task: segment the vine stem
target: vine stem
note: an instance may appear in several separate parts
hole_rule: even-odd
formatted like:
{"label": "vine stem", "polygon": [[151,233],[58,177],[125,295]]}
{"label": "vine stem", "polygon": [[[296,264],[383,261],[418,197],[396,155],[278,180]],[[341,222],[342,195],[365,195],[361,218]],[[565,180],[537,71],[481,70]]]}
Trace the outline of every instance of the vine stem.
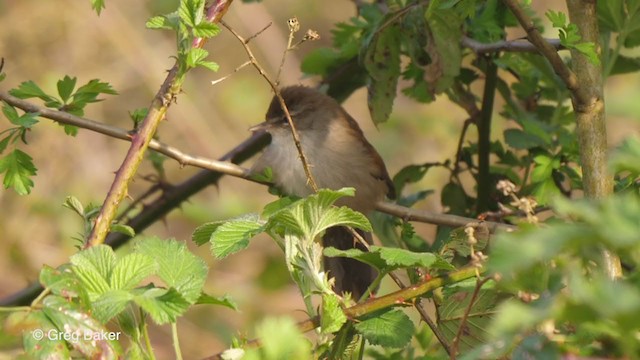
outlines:
{"label": "vine stem", "polygon": [[[85,248],[103,243],[109,231],[121,201],[128,195],[128,187],[136,173],[147,149],[160,123],[164,118],[168,108],[175,98],[180,90],[183,75],[178,76],[179,65],[177,61],[168,74],[152,102],[147,114],[137,130],[131,137],[131,145],[122,163],[117,172],[93,226],[86,243]],[[218,22],[226,12],[233,0],[217,0],[207,11],[206,17],[208,21]],[[192,46],[197,47],[202,47],[207,39],[194,39]]]}

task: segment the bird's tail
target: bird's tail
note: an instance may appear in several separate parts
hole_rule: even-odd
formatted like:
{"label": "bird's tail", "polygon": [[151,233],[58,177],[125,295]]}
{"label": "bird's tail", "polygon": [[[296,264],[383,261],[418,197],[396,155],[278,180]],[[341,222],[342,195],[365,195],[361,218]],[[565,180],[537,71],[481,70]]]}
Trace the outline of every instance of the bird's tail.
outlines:
{"label": "bird's tail", "polygon": [[[324,262],[325,270],[329,272],[329,276],[335,278],[334,290],[340,294],[347,292],[351,293],[353,299],[357,301],[366,291],[377,276],[377,271],[371,266],[356,260],[350,258],[338,257],[325,257]],[[344,227],[333,227],[328,229],[323,237],[323,246],[327,247],[331,246],[341,250],[347,250],[355,247],[361,250],[366,251],[363,245],[359,243],[349,231]],[[369,244],[373,243],[371,233],[355,229]]]}

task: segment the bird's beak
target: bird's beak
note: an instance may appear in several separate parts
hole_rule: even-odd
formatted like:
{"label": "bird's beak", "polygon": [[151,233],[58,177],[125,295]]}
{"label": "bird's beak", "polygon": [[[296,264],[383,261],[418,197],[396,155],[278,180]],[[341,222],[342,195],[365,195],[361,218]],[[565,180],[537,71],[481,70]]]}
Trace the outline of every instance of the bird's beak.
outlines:
{"label": "bird's beak", "polygon": [[260,123],[253,126],[249,128],[249,131],[254,132],[265,131],[269,129],[270,125],[270,124],[265,121],[265,122]]}

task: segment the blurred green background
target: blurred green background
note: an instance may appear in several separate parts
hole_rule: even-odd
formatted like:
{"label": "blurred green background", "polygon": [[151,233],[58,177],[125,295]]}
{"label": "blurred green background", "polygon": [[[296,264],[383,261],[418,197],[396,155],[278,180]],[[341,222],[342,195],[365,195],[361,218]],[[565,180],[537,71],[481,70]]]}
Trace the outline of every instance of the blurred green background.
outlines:
{"label": "blurred green background", "polygon": [[[175,45],[173,34],[169,32],[145,30],[144,24],[151,16],[174,11],[178,0],[127,1],[123,0],[106,0],[107,7],[99,17],[92,11],[88,0],[0,0],[0,57],[4,57],[7,79],[0,84],[0,90],[6,91],[23,81],[33,80],[46,91],[54,92],[56,81],[66,75],[78,77],[78,85],[95,78],[109,82],[120,95],[103,97],[105,101],[88,106],[84,117],[127,129],[131,128],[128,112],[148,105],[173,64]],[[66,261],[76,250],[77,241],[72,239],[81,231],[81,219],[61,206],[68,195],[74,195],[84,203],[101,203],[128,147],[128,143],[84,130],[74,138],[65,135],[61,127],[44,118],[28,136],[30,145],[22,148],[34,158],[38,173],[32,193],[24,198],[4,189],[0,194],[0,297],[13,293],[35,280],[43,264],[56,266]],[[226,347],[232,336],[251,336],[249,325],[266,315],[288,314],[300,319],[305,319],[304,306],[286,271],[280,251],[268,238],[255,239],[248,250],[220,261],[213,259],[206,247],[196,249],[189,239],[194,228],[206,221],[217,220],[257,211],[273,198],[263,186],[225,176],[217,188],[210,187],[148,229],[144,233],[183,240],[209,263],[211,269],[205,290],[214,295],[228,294],[237,301],[241,312],[210,306],[197,306],[178,322],[184,356],[189,359],[210,355]],[[249,136],[248,127],[261,121],[271,96],[270,88],[253,68],[247,67],[215,86],[210,82],[229,73],[247,59],[244,50],[227,30],[206,44],[212,59],[221,65],[218,74],[197,68],[188,75],[181,95],[171,108],[159,131],[160,139],[188,153],[213,158],[218,158]],[[361,89],[352,95],[343,106],[357,119],[372,144],[379,150],[392,175],[407,164],[443,161],[454,156],[459,133],[466,114],[442,96],[433,104],[420,104],[399,94],[390,120],[376,129],[369,119],[365,90]],[[286,19],[298,16],[303,33],[309,28],[318,31],[322,40],[306,43],[288,55],[282,76],[282,84],[315,84],[317,79],[304,77],[299,68],[305,54],[317,47],[330,45],[332,28],[336,22],[345,21],[356,14],[353,1],[268,0],[260,3],[234,2],[225,18],[226,22],[247,38],[270,23],[274,24],[250,44],[262,65],[273,76],[277,71],[288,34]],[[615,145],[626,135],[640,131],[640,77],[626,75],[609,79],[606,92],[610,144]],[[447,171],[433,169],[416,188],[435,189],[435,193],[415,207],[432,211],[442,211],[438,190],[447,182]],[[153,327],[151,336],[160,358],[172,357],[170,327]],[[168,180],[177,183],[195,174],[199,169],[183,168],[169,159],[165,164]],[[152,184],[143,177],[154,173],[147,161],[129,190],[134,199]],[[15,338],[1,338],[0,358],[14,356]],[[534,6],[542,12],[546,9],[564,10],[560,1],[536,1]],[[501,105],[498,98],[493,136],[500,140],[506,123],[497,116]],[[431,225],[416,224],[418,233],[431,240],[435,229]],[[0,132],[10,126],[4,117],[0,122]],[[509,38],[522,37],[522,31],[514,31]],[[472,127],[467,139],[475,139],[475,131]],[[554,30],[548,30],[548,37],[554,37]]]}

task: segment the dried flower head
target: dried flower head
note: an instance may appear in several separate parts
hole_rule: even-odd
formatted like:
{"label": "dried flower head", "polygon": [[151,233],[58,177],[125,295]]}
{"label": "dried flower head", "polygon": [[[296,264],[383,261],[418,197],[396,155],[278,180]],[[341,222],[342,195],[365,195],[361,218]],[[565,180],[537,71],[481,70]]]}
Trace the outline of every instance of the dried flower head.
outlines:
{"label": "dried flower head", "polygon": [[294,33],[300,30],[300,24],[298,19],[296,18],[298,17],[291,17],[287,22],[289,29],[290,32]]}

